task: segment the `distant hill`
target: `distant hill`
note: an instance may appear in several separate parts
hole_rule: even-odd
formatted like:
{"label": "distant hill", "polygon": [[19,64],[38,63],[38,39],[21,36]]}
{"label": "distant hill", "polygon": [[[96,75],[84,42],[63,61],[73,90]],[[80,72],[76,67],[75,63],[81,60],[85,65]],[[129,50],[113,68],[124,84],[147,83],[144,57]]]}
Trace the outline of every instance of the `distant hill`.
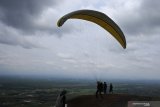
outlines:
{"label": "distant hill", "polygon": [[128,101],[160,101],[160,98],[156,97],[152,97],[138,96],[133,95],[121,94],[110,94],[106,95],[103,95],[103,98],[98,97],[100,98],[97,99],[94,95],[85,95],[79,96],[75,98],[68,100],[67,103],[68,106],[66,107],[127,107],[128,103]]}

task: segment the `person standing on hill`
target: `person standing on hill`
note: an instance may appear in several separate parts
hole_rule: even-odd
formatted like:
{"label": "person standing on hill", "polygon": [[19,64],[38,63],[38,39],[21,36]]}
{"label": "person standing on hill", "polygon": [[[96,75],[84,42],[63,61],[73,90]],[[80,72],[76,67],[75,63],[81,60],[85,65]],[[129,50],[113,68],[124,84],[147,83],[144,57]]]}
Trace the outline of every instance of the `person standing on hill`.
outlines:
{"label": "person standing on hill", "polygon": [[96,98],[98,98],[98,94],[100,91],[100,87],[99,89],[100,85],[99,81],[97,81],[97,87],[96,94]]}
{"label": "person standing on hill", "polygon": [[104,83],[100,82],[100,94],[102,98],[102,94],[101,94],[103,91],[103,84]]}
{"label": "person standing on hill", "polygon": [[65,90],[63,90],[59,95],[57,98],[57,99],[56,103],[54,107],[65,107],[66,101],[66,96],[64,95],[68,92]]}
{"label": "person standing on hill", "polygon": [[62,107],[65,107],[66,101],[66,95],[65,94],[67,93],[66,90],[63,90],[61,94],[62,98]]}
{"label": "person standing on hill", "polygon": [[98,98],[98,93],[101,97],[102,98],[103,98],[101,93],[103,89],[103,85],[102,82],[97,81],[97,89],[96,94],[96,98]]}
{"label": "person standing on hill", "polygon": [[104,94],[107,94],[107,86],[106,82],[104,82],[103,87]]}
{"label": "person standing on hill", "polygon": [[113,95],[113,86],[111,82],[110,85],[109,93],[112,93]]}

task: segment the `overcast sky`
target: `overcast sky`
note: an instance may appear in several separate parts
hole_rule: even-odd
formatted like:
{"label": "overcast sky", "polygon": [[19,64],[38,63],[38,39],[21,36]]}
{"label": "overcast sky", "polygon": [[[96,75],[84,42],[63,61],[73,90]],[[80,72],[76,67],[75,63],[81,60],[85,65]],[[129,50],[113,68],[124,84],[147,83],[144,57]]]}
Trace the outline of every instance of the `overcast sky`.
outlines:
{"label": "overcast sky", "polygon": [[[103,78],[146,79],[159,79],[160,75],[160,9],[160,0],[11,0],[0,0],[0,75],[10,75],[14,74],[19,75],[49,75],[55,77],[71,77],[94,78],[99,79]],[[79,20],[69,20],[60,28],[57,27],[57,22],[60,17],[70,12],[81,9],[91,9],[103,12],[115,21],[121,28],[125,35],[127,43],[127,48],[123,49],[117,41],[107,32],[96,24],[90,22]]]}

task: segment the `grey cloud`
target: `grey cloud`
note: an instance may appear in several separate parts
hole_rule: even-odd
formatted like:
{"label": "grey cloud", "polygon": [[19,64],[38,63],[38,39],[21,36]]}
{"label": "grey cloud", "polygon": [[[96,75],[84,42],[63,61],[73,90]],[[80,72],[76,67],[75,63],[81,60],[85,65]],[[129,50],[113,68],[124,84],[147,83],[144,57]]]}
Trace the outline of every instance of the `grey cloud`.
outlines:
{"label": "grey cloud", "polygon": [[150,1],[152,0],[143,0],[142,4],[141,9],[142,12],[141,12],[143,16],[143,17],[145,20],[148,26],[149,25],[152,27],[160,27],[160,13],[159,15],[160,8],[159,3],[160,5],[160,1],[158,0]]}
{"label": "grey cloud", "polygon": [[[45,10],[46,9],[50,7],[56,7],[59,2],[58,0],[15,0],[11,2],[10,0],[0,0],[0,18],[1,22],[2,22],[8,26],[10,26],[17,29],[21,30],[26,33],[30,33],[32,34],[36,32],[37,31],[43,31],[54,34],[54,33],[61,36],[62,35],[61,32],[58,31],[56,27],[50,26],[49,28],[49,24],[47,27],[36,23],[34,22],[41,17],[40,16]],[[64,32],[67,32],[68,30],[66,27],[66,31],[64,28]],[[54,17],[53,20],[53,25],[55,24],[54,21]]]}
{"label": "grey cloud", "polygon": [[1,35],[0,42],[1,44],[5,44],[15,46],[23,46],[21,47],[28,49],[35,48],[39,48],[41,47],[37,45],[32,43],[32,42],[26,40],[22,38],[17,37],[12,35],[11,37],[11,35],[5,36],[6,35]]}
{"label": "grey cloud", "polygon": [[20,46],[27,49],[36,48],[40,48],[40,46],[37,46],[39,45],[33,43],[30,41],[26,39],[22,36],[21,37],[21,33],[20,33],[16,30],[12,28],[4,26],[4,25],[0,23],[0,30],[1,28],[0,37],[0,43],[3,44],[15,46]]}
{"label": "grey cloud", "polygon": [[158,0],[150,1],[152,0],[144,0],[140,3],[141,4],[133,9],[135,10],[125,10],[122,17],[121,18],[122,24],[124,25],[122,25],[124,29],[125,32],[132,35],[141,34],[149,35],[151,34],[155,34],[156,32],[156,34],[160,33],[158,29],[160,28],[160,13],[159,15],[160,8],[159,3],[160,5],[160,1]]}
{"label": "grey cloud", "polygon": [[39,48],[38,44],[34,43],[30,41],[25,38],[26,35],[33,36],[37,35],[40,36],[47,35],[51,35],[59,37],[62,37],[66,32],[70,32],[71,28],[69,27],[62,27],[61,29],[57,27],[56,26],[56,19],[59,16],[53,17],[53,26],[49,25],[48,25],[45,23],[49,20],[48,19],[44,19],[45,21],[43,25],[43,23],[39,23],[38,20],[41,20],[40,17],[46,10],[47,8],[52,7],[56,7],[59,2],[58,0],[16,0],[12,1],[8,0],[0,0],[0,43],[14,46],[20,46],[27,49],[35,48]]}

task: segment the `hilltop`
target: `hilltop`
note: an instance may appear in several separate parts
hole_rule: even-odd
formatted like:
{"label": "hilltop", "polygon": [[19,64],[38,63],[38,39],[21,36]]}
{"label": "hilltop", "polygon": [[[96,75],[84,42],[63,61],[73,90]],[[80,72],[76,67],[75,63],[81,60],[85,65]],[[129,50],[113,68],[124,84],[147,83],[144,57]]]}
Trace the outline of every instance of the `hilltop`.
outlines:
{"label": "hilltop", "polygon": [[153,97],[141,96],[130,95],[124,94],[109,94],[107,95],[103,95],[103,100],[102,98],[98,98],[98,99],[93,95],[85,95],[79,96],[75,98],[71,99],[67,102],[68,107],[127,107],[128,103],[128,101],[153,101],[158,100],[156,101],[160,100],[160,98]]}

